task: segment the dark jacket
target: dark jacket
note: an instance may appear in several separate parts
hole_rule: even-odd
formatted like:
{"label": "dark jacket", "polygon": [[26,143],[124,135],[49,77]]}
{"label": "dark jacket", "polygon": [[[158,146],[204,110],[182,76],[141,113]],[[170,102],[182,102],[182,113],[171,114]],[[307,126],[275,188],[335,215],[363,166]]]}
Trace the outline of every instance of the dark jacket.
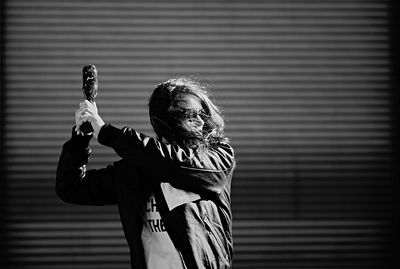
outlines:
{"label": "dark jacket", "polygon": [[[100,131],[98,138],[99,143],[113,148],[122,159],[102,169],[86,171],[86,165],[91,151],[89,147],[90,136],[78,136],[74,131],[71,138],[65,143],[58,164],[56,180],[56,193],[65,202],[78,204],[93,205],[118,204],[122,226],[130,249],[132,269],[146,268],[141,238],[143,218],[143,208],[150,193],[154,193],[160,213],[172,241],[182,257],[187,268],[230,268],[232,263],[233,248],[232,235],[232,220],[230,202],[230,192],[232,175],[235,165],[233,150],[229,144],[223,143],[201,154],[195,153],[191,150],[163,143],[153,138],[144,135],[126,127],[121,130],[107,124]],[[199,194],[201,199],[196,201],[183,204],[169,211],[160,186],[160,182],[168,182],[174,187]]]}

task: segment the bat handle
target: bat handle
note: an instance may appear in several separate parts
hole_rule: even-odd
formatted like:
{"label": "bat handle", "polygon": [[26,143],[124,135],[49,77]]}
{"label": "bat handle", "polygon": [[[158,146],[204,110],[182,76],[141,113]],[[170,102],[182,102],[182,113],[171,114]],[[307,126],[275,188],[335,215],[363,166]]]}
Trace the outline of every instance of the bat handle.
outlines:
{"label": "bat handle", "polygon": [[86,135],[90,135],[94,131],[90,122],[83,122],[80,126],[80,128],[79,126],[81,132],[82,132]]}

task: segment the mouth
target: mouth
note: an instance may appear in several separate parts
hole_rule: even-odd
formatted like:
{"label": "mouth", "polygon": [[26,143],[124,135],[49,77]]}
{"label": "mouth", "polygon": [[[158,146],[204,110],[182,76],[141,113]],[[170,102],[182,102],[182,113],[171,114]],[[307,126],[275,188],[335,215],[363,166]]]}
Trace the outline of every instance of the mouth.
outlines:
{"label": "mouth", "polygon": [[188,125],[192,128],[197,131],[202,132],[203,130],[204,123],[201,122],[197,120],[190,120],[189,122],[188,120]]}

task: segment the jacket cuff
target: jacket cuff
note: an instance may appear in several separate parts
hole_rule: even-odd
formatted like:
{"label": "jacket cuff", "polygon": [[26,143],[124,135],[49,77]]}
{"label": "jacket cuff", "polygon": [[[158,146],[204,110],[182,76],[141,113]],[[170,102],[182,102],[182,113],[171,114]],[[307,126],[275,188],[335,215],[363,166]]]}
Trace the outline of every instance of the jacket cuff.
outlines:
{"label": "jacket cuff", "polygon": [[103,145],[114,148],[114,147],[116,143],[117,139],[121,132],[121,130],[115,127],[108,123],[106,123],[106,124],[102,126],[99,132],[98,137],[98,142]]}
{"label": "jacket cuff", "polygon": [[81,149],[88,149],[90,141],[93,136],[94,135],[78,135],[75,130],[75,125],[72,129],[72,135],[70,140],[70,144],[74,147]]}

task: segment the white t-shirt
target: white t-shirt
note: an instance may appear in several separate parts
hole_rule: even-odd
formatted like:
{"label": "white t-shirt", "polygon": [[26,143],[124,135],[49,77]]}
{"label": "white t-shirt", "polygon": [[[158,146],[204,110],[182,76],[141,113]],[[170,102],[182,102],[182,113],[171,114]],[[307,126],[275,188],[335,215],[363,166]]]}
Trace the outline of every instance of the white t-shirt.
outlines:
{"label": "white t-shirt", "polygon": [[[161,268],[170,269],[185,269],[180,253],[176,249],[167,232],[163,221],[158,210],[154,195],[152,194],[147,201],[143,223],[143,228],[141,237],[143,245],[146,264],[148,269],[157,269]],[[174,188],[169,183],[161,183],[161,188],[168,205],[169,210],[171,210],[178,206],[188,202],[200,199],[199,195]]]}

